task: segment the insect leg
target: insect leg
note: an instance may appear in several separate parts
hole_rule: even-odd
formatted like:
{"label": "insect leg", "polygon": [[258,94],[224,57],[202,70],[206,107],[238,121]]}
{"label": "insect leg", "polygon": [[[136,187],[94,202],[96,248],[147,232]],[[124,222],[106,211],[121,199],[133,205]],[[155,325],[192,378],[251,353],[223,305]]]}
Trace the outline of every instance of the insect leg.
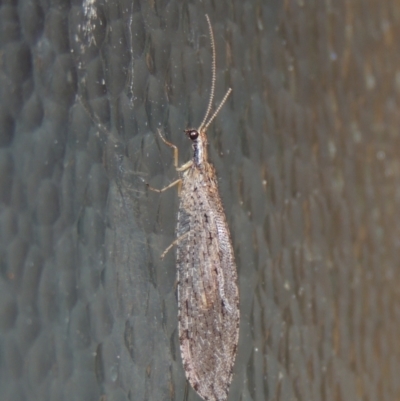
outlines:
{"label": "insect leg", "polygon": [[160,257],[162,260],[169,251],[175,245],[181,240],[189,234],[189,231],[188,231],[173,241],[165,250]]}
{"label": "insect leg", "polygon": [[193,165],[193,161],[191,160],[189,160],[189,161],[181,166],[176,168],[176,169],[178,172],[182,172],[188,169]]}
{"label": "insect leg", "polygon": [[152,187],[148,184],[147,185],[148,188],[153,191],[156,192],[160,193],[163,192],[176,185],[178,185],[178,193],[180,193],[180,191],[182,183],[182,179],[180,178],[178,179],[167,186],[163,188],[159,189]]}
{"label": "insect leg", "polygon": [[178,168],[178,148],[173,144],[165,139],[160,130],[159,129],[157,130],[160,137],[165,144],[173,149],[174,155],[174,166],[177,170]]}
{"label": "insect leg", "polygon": [[159,129],[157,130],[160,137],[165,144],[173,149],[174,155],[174,166],[177,171],[181,172],[186,170],[191,167],[193,163],[192,160],[189,161],[183,165],[179,167],[178,166],[178,148],[173,144],[165,139],[165,138]]}

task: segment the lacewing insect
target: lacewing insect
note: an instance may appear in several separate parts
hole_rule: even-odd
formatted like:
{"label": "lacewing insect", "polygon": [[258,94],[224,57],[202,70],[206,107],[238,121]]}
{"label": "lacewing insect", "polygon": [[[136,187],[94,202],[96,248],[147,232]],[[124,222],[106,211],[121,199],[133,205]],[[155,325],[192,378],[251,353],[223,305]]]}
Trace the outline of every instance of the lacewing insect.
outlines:
{"label": "lacewing insect", "polygon": [[209,118],[214,100],[216,73],[216,57],[215,44],[212,27],[208,15],[206,15],[210,34],[212,53],[212,79],[210,95],[207,111],[199,128],[185,130],[186,135],[192,142],[193,158],[178,168],[178,148],[169,142],[159,133],[161,138],[174,152],[174,165],[180,175],[179,179],[162,189],[149,188],[159,193],[178,184],[180,198],[176,235],[176,239],[162,254],[162,258],[175,244],[177,248],[177,286],[179,317],[179,333],[180,347],[186,378],[194,389],[205,401],[223,401],[227,399],[237,350],[239,335],[239,296],[236,267],[231,237],[218,189],[218,184],[215,170],[208,160],[206,131],[226,101],[231,91],[229,89],[214,113]]}

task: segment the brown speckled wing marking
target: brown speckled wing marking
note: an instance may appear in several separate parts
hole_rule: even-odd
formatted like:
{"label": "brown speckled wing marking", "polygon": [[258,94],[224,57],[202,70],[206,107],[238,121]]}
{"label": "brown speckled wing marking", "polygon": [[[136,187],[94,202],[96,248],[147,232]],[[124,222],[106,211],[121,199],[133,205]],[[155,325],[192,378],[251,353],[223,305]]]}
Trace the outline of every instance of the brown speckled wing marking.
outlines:
{"label": "brown speckled wing marking", "polygon": [[181,353],[187,378],[192,386],[205,400],[216,401],[223,401],[227,399],[236,354],[239,335],[239,299],[236,268],[230,235],[218,190],[214,168],[208,163],[204,163],[201,170],[194,164],[183,173],[181,197],[178,216],[177,237],[182,238],[177,245],[179,332]]}

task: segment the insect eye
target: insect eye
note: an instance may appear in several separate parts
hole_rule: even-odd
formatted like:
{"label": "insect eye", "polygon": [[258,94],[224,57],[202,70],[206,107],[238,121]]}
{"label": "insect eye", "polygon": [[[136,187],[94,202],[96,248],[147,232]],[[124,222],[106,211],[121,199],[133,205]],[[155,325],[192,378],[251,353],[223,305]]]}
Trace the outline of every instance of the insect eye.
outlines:
{"label": "insect eye", "polygon": [[189,137],[192,141],[197,139],[199,135],[198,131],[194,130],[192,130],[188,132],[188,135]]}

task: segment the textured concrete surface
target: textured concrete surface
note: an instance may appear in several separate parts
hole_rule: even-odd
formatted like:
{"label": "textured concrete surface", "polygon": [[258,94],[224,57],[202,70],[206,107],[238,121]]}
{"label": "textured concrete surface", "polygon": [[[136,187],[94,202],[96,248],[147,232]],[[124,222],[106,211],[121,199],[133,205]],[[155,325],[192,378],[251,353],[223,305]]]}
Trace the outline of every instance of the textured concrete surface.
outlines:
{"label": "textured concrete surface", "polygon": [[[238,263],[241,298],[241,336],[230,400],[389,401],[400,398],[400,311],[399,307],[400,215],[399,109],[400,79],[400,6],[394,2],[214,1],[60,1],[19,0],[0,3],[0,400],[33,400],[184,400],[186,385],[178,347],[174,251],[161,262],[158,257],[174,238],[177,202],[176,190],[159,194],[146,191],[145,181],[160,188],[175,179],[171,152],[155,135],[158,127],[180,148],[180,163],[190,158],[190,145],[182,130],[199,124],[206,109],[211,77],[211,56],[205,12],[209,14],[214,28],[217,52],[216,103],[230,86],[234,92],[209,131],[211,158],[216,167]],[[189,388],[187,400],[200,400]]]}

